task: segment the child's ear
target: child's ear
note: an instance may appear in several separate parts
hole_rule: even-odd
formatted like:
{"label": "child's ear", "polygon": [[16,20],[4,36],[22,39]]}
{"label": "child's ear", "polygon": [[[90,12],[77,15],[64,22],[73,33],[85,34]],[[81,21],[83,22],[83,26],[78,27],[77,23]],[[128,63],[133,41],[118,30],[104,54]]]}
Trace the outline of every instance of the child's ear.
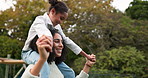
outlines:
{"label": "child's ear", "polygon": [[51,10],[52,15],[56,13],[55,9],[53,7]]}

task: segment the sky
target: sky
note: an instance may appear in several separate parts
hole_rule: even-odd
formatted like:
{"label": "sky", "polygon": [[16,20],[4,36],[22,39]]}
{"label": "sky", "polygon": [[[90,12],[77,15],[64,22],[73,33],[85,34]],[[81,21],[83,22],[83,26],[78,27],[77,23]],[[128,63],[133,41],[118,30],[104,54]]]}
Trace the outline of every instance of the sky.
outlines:
{"label": "sky", "polygon": [[12,0],[0,0],[0,10],[3,11],[10,8],[10,7],[15,8],[13,4],[16,4],[16,2]]}
{"label": "sky", "polygon": [[118,9],[123,12],[127,9],[131,1],[132,2],[134,0],[113,0],[112,6],[117,9]]}
{"label": "sky", "polygon": [[[113,0],[113,3],[111,5],[115,8],[123,12],[126,10],[124,9],[127,9],[131,1],[134,1],[132,0]],[[0,0],[0,10],[4,11],[5,10],[11,7],[14,8],[15,8],[13,4],[16,4],[16,2],[12,0]]]}

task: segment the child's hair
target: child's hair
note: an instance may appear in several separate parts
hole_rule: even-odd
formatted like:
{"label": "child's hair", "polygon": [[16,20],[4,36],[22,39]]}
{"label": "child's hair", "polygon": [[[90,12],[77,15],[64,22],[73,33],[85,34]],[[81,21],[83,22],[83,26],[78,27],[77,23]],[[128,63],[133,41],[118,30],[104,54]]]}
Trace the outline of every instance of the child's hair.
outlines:
{"label": "child's hair", "polygon": [[67,5],[63,2],[55,0],[47,0],[49,1],[49,5],[50,3],[51,5],[49,9],[49,12],[53,7],[55,9],[56,13],[62,13],[66,12],[67,14],[68,10],[68,9]]}
{"label": "child's hair", "polygon": [[[55,61],[56,64],[59,64],[66,59],[67,50],[66,52],[64,41],[63,43],[64,49],[63,47],[62,53],[60,57],[57,57],[55,58],[54,46],[52,49],[54,49],[52,51],[54,52],[50,52],[50,54],[47,60],[48,63],[52,63],[50,62]],[[37,52],[38,54],[38,50],[37,47],[36,42],[38,38],[37,34],[32,41],[31,41],[29,46],[32,50]],[[54,29],[56,30],[50,30],[52,35],[54,36],[56,33],[61,34],[57,31],[59,30]]]}

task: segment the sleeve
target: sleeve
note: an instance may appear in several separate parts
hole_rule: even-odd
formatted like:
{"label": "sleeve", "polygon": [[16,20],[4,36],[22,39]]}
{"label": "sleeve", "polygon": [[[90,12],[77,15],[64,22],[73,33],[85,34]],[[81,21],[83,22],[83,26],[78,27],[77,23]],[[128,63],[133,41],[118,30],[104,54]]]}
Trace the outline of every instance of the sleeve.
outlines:
{"label": "sleeve", "polygon": [[62,29],[60,25],[56,26],[56,27],[59,31],[59,32],[62,36],[67,47],[70,49],[77,55],[83,50],[75,43],[68,37],[67,38],[65,34],[64,34]]}
{"label": "sleeve", "polygon": [[29,65],[25,70],[21,78],[39,78],[39,76],[35,76],[30,73],[30,69],[34,66],[33,65]]}
{"label": "sleeve", "polygon": [[43,36],[41,35],[50,36],[52,37],[52,35],[50,31],[46,25],[44,20],[45,20],[42,16],[38,16],[37,18],[36,16],[35,22],[34,20],[33,27],[34,29],[37,33],[39,37]]}
{"label": "sleeve", "polygon": [[79,75],[76,76],[76,78],[88,78],[90,76],[82,70]]}

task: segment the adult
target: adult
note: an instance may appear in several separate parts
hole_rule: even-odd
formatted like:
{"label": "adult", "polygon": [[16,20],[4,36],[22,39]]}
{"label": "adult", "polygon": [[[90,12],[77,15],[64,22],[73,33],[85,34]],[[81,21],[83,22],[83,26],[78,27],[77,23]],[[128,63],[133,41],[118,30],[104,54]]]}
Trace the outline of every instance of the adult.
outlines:
{"label": "adult", "polygon": [[[59,60],[62,59],[60,58],[66,54],[62,54],[64,53],[63,48],[64,48],[62,36],[58,33],[53,33],[53,52],[48,52],[48,50],[52,49],[52,47],[50,43],[50,39],[46,36],[44,36],[44,35],[37,40],[37,39],[36,37],[34,42],[33,40],[33,44],[36,42],[37,45],[34,46],[32,45],[30,45],[34,47],[31,47],[38,52],[40,56],[39,55],[39,60],[37,61],[35,65],[30,64],[25,71],[22,76],[22,78],[41,78],[41,72],[40,74],[41,69],[46,61],[48,60],[49,67],[51,68],[50,71],[51,74],[50,74],[48,78],[64,78],[64,76],[59,69],[55,63],[56,61],[58,65],[59,63],[63,61]],[[91,67],[95,62],[96,60],[95,55],[91,54],[93,55],[88,55],[95,61],[86,60],[86,62],[83,69],[78,76],[75,77],[77,78],[88,78],[89,74],[88,76],[88,73]]]}

